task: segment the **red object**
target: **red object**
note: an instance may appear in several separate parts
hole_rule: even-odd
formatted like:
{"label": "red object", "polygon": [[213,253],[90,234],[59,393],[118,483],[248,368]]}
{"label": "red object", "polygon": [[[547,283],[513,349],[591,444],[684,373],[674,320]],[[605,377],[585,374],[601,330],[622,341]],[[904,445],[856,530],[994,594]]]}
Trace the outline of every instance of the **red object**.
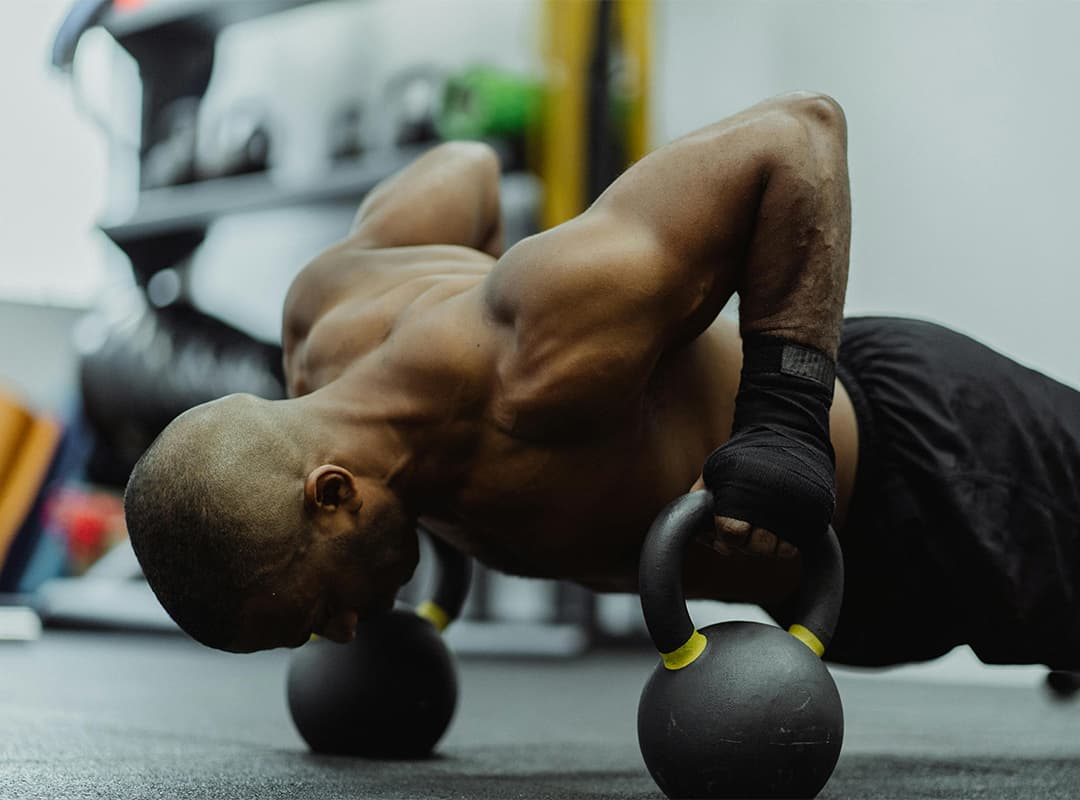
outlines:
{"label": "red object", "polygon": [[73,556],[77,559],[83,559],[91,557],[101,551],[104,535],[109,526],[110,520],[93,509],[89,508],[78,508],[73,510],[67,520],[69,543]]}
{"label": "red object", "polygon": [[48,525],[62,535],[66,541],[69,554],[76,563],[91,563],[98,558],[123,527],[123,507],[120,499],[111,495],[65,486],[55,490],[48,499],[43,515]]}
{"label": "red object", "polygon": [[122,12],[129,12],[137,10],[146,4],[145,0],[113,0],[113,7],[115,11]]}

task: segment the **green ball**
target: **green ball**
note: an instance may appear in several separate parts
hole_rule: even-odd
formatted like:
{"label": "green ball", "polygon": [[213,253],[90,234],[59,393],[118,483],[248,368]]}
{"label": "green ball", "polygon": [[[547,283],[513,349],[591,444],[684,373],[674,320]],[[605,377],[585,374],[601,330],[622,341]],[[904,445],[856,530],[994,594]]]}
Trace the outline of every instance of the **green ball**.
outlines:
{"label": "green ball", "polygon": [[442,106],[435,123],[440,136],[447,139],[476,139],[494,137],[519,137],[538,121],[542,106],[543,92],[540,82],[522,76],[487,67],[475,67],[451,77],[444,86]]}

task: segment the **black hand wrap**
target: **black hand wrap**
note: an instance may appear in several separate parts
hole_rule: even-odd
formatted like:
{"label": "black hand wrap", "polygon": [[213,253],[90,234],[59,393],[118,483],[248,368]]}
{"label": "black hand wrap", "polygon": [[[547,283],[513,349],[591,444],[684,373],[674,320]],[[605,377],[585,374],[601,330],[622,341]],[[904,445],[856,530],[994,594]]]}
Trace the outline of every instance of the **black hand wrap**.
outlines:
{"label": "black hand wrap", "polygon": [[829,411],[833,397],[835,362],[822,352],[777,337],[755,334],[743,338],[744,359],[731,438],[708,457],[703,470],[704,483],[714,495],[716,515],[742,520],[770,531],[797,546],[820,539],[830,523],[836,504],[835,481],[835,457],[829,434]]}

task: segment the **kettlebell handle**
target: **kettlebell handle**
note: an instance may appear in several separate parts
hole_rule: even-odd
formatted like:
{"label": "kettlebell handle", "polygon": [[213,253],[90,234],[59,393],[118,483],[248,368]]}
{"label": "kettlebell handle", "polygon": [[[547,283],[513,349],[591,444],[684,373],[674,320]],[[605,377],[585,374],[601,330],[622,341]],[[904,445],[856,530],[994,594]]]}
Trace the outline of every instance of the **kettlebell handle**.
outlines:
{"label": "kettlebell handle", "polygon": [[431,598],[417,606],[416,613],[429,621],[441,632],[461,614],[471,582],[472,562],[470,558],[418,523],[418,530],[426,535],[433,547],[437,566],[436,588]]}
{"label": "kettlebell handle", "polygon": [[[682,566],[686,549],[695,536],[711,531],[713,524],[713,496],[706,490],[692,492],[677,499],[661,511],[650,528],[642,549],[639,567],[639,590],[645,621],[651,637],[669,669],[678,669],[692,662],[704,647],[704,637],[695,628],[688,612],[682,585]],[[835,531],[831,526],[815,545],[801,547],[802,579],[795,600],[794,624],[788,630],[820,657],[832,638],[840,613],[843,595],[843,557]]]}

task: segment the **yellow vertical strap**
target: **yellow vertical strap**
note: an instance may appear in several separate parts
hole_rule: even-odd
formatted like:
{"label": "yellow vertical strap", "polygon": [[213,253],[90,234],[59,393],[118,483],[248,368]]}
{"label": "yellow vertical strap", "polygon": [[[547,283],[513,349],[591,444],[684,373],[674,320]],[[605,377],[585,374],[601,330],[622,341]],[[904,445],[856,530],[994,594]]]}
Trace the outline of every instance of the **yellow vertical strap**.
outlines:
{"label": "yellow vertical strap", "polygon": [[451,621],[449,615],[439,605],[432,601],[425,601],[418,606],[416,610],[416,614],[421,617],[426,619],[434,625],[438,631],[442,632],[447,628]]}
{"label": "yellow vertical strap", "polygon": [[667,670],[679,670],[694,662],[704,650],[707,640],[705,636],[695,629],[687,642],[675,650],[667,653],[659,653]]}
{"label": "yellow vertical strap", "polygon": [[652,0],[619,0],[618,9],[624,55],[631,65],[628,71],[628,87],[630,104],[626,145],[628,158],[633,162],[644,156],[650,149],[650,98],[652,59]]}
{"label": "yellow vertical strap", "polygon": [[787,630],[790,634],[802,642],[813,652],[820,658],[824,655],[825,647],[815,634],[804,626],[798,624],[794,624]]}
{"label": "yellow vertical strap", "polygon": [[544,9],[542,50],[546,69],[546,85],[538,170],[544,189],[541,225],[548,228],[572,218],[584,209],[585,151],[588,56],[596,14],[596,0],[545,0]]}

